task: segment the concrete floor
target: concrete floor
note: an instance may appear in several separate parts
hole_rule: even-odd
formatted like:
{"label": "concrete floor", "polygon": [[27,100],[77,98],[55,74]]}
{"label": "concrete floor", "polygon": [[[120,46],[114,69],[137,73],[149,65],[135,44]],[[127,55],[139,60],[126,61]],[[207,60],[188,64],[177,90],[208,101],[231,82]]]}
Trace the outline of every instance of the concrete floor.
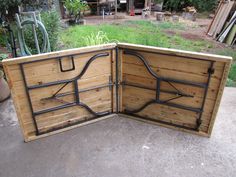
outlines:
{"label": "concrete floor", "polygon": [[120,117],[116,117],[66,132],[28,143],[24,143],[16,119],[11,99],[0,105],[0,177],[200,177],[236,177],[236,89],[232,88],[226,88],[212,137],[209,139],[181,132]]}

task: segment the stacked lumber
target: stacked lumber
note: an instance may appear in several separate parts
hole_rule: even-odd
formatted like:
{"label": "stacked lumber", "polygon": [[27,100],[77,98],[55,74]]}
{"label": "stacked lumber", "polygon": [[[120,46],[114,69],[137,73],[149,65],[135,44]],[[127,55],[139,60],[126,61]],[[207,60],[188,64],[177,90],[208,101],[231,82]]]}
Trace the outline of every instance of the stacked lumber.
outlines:
{"label": "stacked lumber", "polygon": [[221,0],[218,7],[216,11],[216,13],[211,23],[207,32],[207,35],[212,37],[222,43],[225,43],[232,46],[235,45],[236,39],[236,1],[234,0]]}

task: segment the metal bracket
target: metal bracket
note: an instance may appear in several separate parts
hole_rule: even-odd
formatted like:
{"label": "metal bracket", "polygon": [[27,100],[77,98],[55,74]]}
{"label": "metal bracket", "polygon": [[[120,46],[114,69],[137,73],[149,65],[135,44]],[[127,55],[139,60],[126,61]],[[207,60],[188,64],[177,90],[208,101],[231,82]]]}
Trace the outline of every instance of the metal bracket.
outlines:
{"label": "metal bracket", "polygon": [[71,60],[72,68],[68,69],[63,69],[62,62],[61,60],[63,59],[59,58],[59,63],[61,72],[66,72],[75,70],[74,57],[72,56],[70,56]]}
{"label": "metal bracket", "polygon": [[214,74],[215,70],[215,69],[210,67],[209,69],[208,67],[208,73],[210,74]]}

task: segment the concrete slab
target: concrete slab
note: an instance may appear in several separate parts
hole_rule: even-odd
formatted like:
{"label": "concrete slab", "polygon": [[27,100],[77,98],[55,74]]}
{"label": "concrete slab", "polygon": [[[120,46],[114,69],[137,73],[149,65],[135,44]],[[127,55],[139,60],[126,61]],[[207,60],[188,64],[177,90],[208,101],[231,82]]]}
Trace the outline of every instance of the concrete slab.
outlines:
{"label": "concrete slab", "polygon": [[28,143],[24,143],[20,130],[17,124],[15,115],[11,100],[0,105],[0,177],[105,177],[197,177],[201,176],[208,177],[214,177],[218,176],[231,177],[236,176],[236,114],[235,110],[236,104],[236,88],[226,88],[212,137],[209,139],[181,132],[116,116],[113,118],[82,127],[60,134]]}

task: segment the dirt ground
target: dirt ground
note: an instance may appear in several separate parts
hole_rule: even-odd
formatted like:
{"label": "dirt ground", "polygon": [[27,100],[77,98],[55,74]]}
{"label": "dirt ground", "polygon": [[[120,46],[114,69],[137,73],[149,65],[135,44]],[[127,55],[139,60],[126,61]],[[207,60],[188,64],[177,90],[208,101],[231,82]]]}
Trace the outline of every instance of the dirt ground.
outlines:
{"label": "dirt ground", "polygon": [[[180,17],[180,22],[184,24],[186,27],[184,30],[170,29],[163,31],[165,32],[169,35],[173,35],[177,34],[183,37],[184,38],[191,40],[202,40],[209,41],[213,46],[211,49],[207,49],[203,52],[215,53],[216,50],[227,48],[225,44],[217,42],[217,41],[206,35],[207,30],[210,24],[212,19],[206,17],[204,18],[198,18],[195,22],[188,20],[184,20],[184,19]],[[105,24],[118,23],[123,23],[124,21],[137,20],[144,20],[141,15],[129,16],[128,14],[124,13],[118,13],[117,18],[116,20],[113,15],[105,16],[104,20],[102,16],[89,16],[85,17],[85,24],[88,25],[95,25],[102,24],[107,23]],[[145,20],[148,20],[156,23],[156,19],[153,15],[149,18]],[[0,53],[6,53],[6,49],[0,46]]]}

